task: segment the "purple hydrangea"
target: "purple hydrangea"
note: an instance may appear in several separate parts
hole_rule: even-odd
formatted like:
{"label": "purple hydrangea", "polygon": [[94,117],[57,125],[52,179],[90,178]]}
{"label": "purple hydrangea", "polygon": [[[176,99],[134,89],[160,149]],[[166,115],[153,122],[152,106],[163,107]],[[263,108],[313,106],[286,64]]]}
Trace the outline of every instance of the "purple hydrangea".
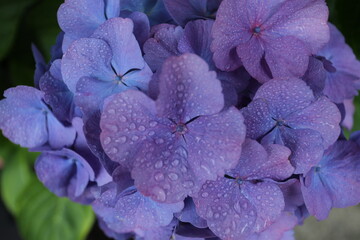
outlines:
{"label": "purple hydrangea", "polygon": [[271,143],[282,144],[292,150],[292,155],[290,159],[295,169],[295,173],[306,173],[315,165],[319,162],[325,149],[326,149],[336,141],[340,133],[340,129],[339,125],[341,118],[338,108],[327,97],[322,97],[316,100],[311,90],[304,81],[297,79],[274,79],[261,86],[257,91],[253,100],[247,107],[242,110],[247,128],[247,137],[259,140],[265,144]]}
{"label": "purple hydrangea", "polygon": [[200,58],[192,54],[185,54],[178,57],[169,58],[163,66],[159,81],[160,89],[159,97],[155,102],[141,92],[130,90],[107,99],[101,121],[101,140],[105,151],[110,158],[131,170],[132,176],[139,191],[157,201],[170,203],[181,201],[188,195],[196,195],[197,191],[205,181],[223,175],[225,170],[235,166],[241,153],[241,144],[244,140],[245,130],[243,123],[243,118],[239,111],[233,108],[221,113],[224,103],[220,83],[216,78],[214,72],[209,71],[206,63]]}
{"label": "purple hydrangea", "polygon": [[44,93],[34,88],[25,86],[17,86],[19,87],[9,89],[4,93],[5,99],[0,102],[0,127],[4,135],[5,136],[15,143],[28,148],[40,147],[46,144],[55,149],[59,149],[65,146],[71,145],[75,138],[75,129],[71,127],[66,127],[56,118],[52,112],[44,102]]}
{"label": "purple hydrangea", "polygon": [[214,181],[208,181],[202,186],[198,197],[194,198],[197,210],[200,216],[207,220],[208,226],[215,234],[223,239],[247,239],[254,234],[259,234],[272,224],[280,217],[285,205],[283,196],[280,189],[272,180],[283,180],[291,176],[294,170],[288,159],[290,155],[290,150],[285,147],[278,145],[269,145],[265,148],[254,140],[248,139],[243,145],[243,150],[238,165],[233,169],[227,172],[225,177],[221,177]]}
{"label": "purple hydrangea", "polygon": [[310,213],[320,220],[323,220],[327,218],[331,208],[342,208],[355,205],[360,202],[360,189],[357,187],[360,180],[360,150],[358,145],[354,142],[341,140],[343,141],[338,141],[326,150],[320,162],[315,166],[305,175],[301,179],[301,188],[304,198],[306,206]]}
{"label": "purple hydrangea", "polygon": [[102,25],[93,33],[92,38],[83,38],[76,41],[72,44],[64,55],[61,68],[64,81],[67,85],[71,92],[76,93],[75,100],[85,115],[90,115],[102,107],[103,100],[110,95],[123,91],[129,88],[140,89],[146,91],[148,87],[148,83],[151,77],[152,73],[142,57],[140,48],[133,34],[133,22],[129,19],[113,18]]}
{"label": "purple hydrangea", "polygon": [[358,94],[360,75],[360,63],[356,58],[351,48],[346,44],[343,36],[339,30],[329,22],[330,32],[330,40],[321,50],[317,52],[315,56],[311,58],[308,71],[304,78],[304,80],[308,82],[309,86],[313,89],[315,94],[320,95],[326,95],[331,100],[336,103],[342,103],[344,100],[352,98]]}
{"label": "purple hydrangea", "polygon": [[219,8],[212,33],[214,38],[212,45],[212,49],[214,52],[214,60],[218,68],[222,70],[231,71],[243,65],[250,74],[256,79],[261,82],[265,82],[272,78],[287,77],[300,77],[306,72],[309,56],[318,52],[329,40],[329,29],[327,25],[328,11],[326,4],[324,0],[307,0],[301,1],[287,0],[265,1],[233,0],[223,0]]}
{"label": "purple hydrangea", "polygon": [[339,30],[327,21],[328,11],[324,0],[181,0],[65,0],[58,10],[59,25],[62,29],[52,50],[50,62],[46,63],[39,50],[33,46],[36,68],[34,76],[34,87],[20,86],[8,89],[0,103],[0,128],[5,136],[15,143],[41,153],[35,163],[35,171],[40,181],[53,193],[79,203],[91,205],[98,219],[99,226],[109,238],[120,240],[136,239],[141,240],[233,240],[294,240],[294,228],[311,215],[320,220],[326,219],[332,208],[353,206],[360,202],[360,179],[359,175],[360,133],[355,131],[347,141],[341,126],[352,129],[354,110],[353,98],[359,90],[360,68],[359,63]]}

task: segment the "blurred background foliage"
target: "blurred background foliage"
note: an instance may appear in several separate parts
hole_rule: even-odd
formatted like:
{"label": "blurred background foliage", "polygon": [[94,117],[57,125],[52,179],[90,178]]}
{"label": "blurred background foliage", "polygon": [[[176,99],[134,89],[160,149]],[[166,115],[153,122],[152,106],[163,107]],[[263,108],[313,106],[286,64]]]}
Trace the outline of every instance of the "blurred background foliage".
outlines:
{"label": "blurred background foliage", "polygon": [[[61,240],[106,239],[93,223],[95,219],[91,208],[74,203],[64,198],[58,198],[43,187],[34,174],[33,165],[37,155],[12,144],[0,135],[0,235],[3,240]],[[0,0],[0,92],[17,85],[33,85],[33,76],[35,65],[31,50],[31,44],[35,44],[48,61],[50,57],[50,48],[55,43],[56,37],[60,30],[57,24],[56,12],[63,0]],[[308,219],[303,226],[297,227],[295,236],[299,240],[340,239],[344,240],[351,239],[360,239],[360,206],[346,209],[337,209],[332,212],[328,220],[322,222],[318,222],[312,218]],[[356,54],[360,59],[360,0],[327,0],[330,11],[330,21],[336,25],[346,37],[346,41],[353,49]],[[352,131],[360,130],[360,97],[356,97],[355,101],[356,107],[354,126]]]}

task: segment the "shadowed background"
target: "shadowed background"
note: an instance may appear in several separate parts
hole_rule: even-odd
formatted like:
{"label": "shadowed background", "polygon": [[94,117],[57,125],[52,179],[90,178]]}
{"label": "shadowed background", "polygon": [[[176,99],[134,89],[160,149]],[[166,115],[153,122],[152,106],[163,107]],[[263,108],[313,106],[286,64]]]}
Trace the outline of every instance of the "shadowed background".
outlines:
{"label": "shadowed background", "polygon": [[[52,234],[58,239],[67,240],[98,240],[107,239],[97,227],[91,208],[81,206],[64,199],[56,197],[43,188],[34,175],[33,166],[36,154],[27,152],[12,144],[0,135],[0,235],[2,240],[55,240]],[[56,15],[57,9],[62,2],[61,0],[0,0],[0,92],[17,85],[33,85],[33,74],[35,66],[31,51],[31,43],[35,44],[48,61],[50,55],[50,48],[55,42],[56,36],[60,30],[57,24]],[[333,209],[327,220],[319,222],[312,218],[307,219],[303,225],[296,228],[295,236],[297,240],[356,240],[360,239],[360,207],[356,206],[345,209]],[[353,49],[356,55],[360,58],[360,0],[327,0],[330,11],[330,21],[336,25],[345,36],[347,42]],[[355,98],[356,107],[354,131],[360,129],[360,97]]]}

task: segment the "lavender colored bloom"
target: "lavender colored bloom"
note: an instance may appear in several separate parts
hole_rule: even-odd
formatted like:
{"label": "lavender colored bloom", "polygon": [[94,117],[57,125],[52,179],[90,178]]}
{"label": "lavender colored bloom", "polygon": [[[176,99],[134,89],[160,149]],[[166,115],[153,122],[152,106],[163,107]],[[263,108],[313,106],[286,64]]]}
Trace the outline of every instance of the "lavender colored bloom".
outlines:
{"label": "lavender colored bloom", "polygon": [[202,187],[198,195],[200,196],[193,198],[199,215],[207,220],[209,228],[220,238],[232,240],[247,239],[253,234],[262,232],[279,218],[285,206],[283,195],[279,187],[269,179],[278,180],[282,180],[288,178],[292,174],[294,169],[289,162],[290,150],[283,146],[279,145],[269,145],[265,148],[254,140],[247,139],[243,145],[243,150],[238,165],[233,169],[227,172],[226,177],[220,177],[215,181],[207,181]]}
{"label": "lavender colored bloom", "polygon": [[[100,197],[96,201],[91,204],[95,212],[106,224],[109,229],[117,233],[126,233],[133,232],[142,237],[144,237],[152,231],[159,233],[161,227],[165,227],[171,223],[173,219],[173,213],[181,211],[183,207],[183,202],[181,202],[170,204],[159,203],[154,201],[138,192],[136,188],[132,186],[124,189],[111,182],[110,185],[104,187],[108,189],[103,190]],[[172,230],[169,235],[171,237]]]}
{"label": "lavender colored bloom", "polygon": [[247,239],[252,240],[295,240],[292,229],[296,226],[298,222],[296,217],[292,214],[288,212],[283,212],[279,218],[265,230],[263,232],[254,234]]}
{"label": "lavender colored bloom", "polygon": [[352,206],[358,204],[360,201],[360,148],[356,143],[342,140],[338,141],[326,150],[321,161],[315,166],[305,175],[301,179],[301,187],[306,206],[311,215],[315,216],[319,220],[324,220],[328,215],[332,207],[341,208]]}
{"label": "lavender colored bloom", "polygon": [[82,157],[80,155],[69,149],[64,149],[57,151],[46,151],[39,156],[35,164],[36,173],[40,181],[52,192],[61,197],[66,196],[72,199],[75,199],[81,195],[84,191],[89,182],[95,180],[95,173],[87,161]]}
{"label": "lavender colored bloom", "polygon": [[177,48],[179,40],[183,35],[183,29],[178,26],[167,24],[161,24],[155,28],[152,38],[149,38],[145,43],[143,48],[145,53],[144,58],[149,65],[152,70],[156,71],[161,68],[162,64],[168,57],[172,56],[176,56],[181,54]]}
{"label": "lavender colored bloom", "polygon": [[187,22],[198,19],[211,18],[215,18],[216,12],[222,0],[164,0],[164,3],[168,11],[172,17],[175,21],[177,23],[182,26],[185,26]]}
{"label": "lavender colored bloom", "polygon": [[185,202],[185,206],[183,210],[179,213],[175,214],[175,216],[179,221],[183,222],[187,222],[198,228],[207,228],[207,224],[205,219],[202,218],[197,214],[195,205],[192,199],[193,198],[186,198],[184,202]]}
{"label": "lavender colored bloom", "polygon": [[343,105],[344,103],[345,115],[345,116],[342,122],[342,126],[343,126],[349,130],[350,130],[353,128],[354,122],[354,116],[355,110],[354,99],[345,99]]}
{"label": "lavender colored bloom", "polygon": [[358,83],[360,80],[360,63],[356,58],[351,48],[346,44],[343,36],[339,30],[333,25],[329,23],[330,31],[330,40],[320,51],[316,53],[315,61],[317,61],[316,70],[325,76],[310,75],[307,79],[315,93],[319,90],[313,87],[316,84],[322,83],[324,86],[322,93],[335,103],[341,103],[346,99],[350,99],[358,94]]}
{"label": "lavender colored bloom", "polygon": [[0,101],[0,128],[5,136],[13,142],[24,147],[32,148],[39,147],[45,144],[49,145],[54,149],[58,149],[72,144],[75,138],[75,130],[71,127],[66,127],[56,118],[48,107],[44,102],[44,94],[40,91],[34,88],[25,86],[17,86],[19,87],[9,89],[5,91],[4,96],[7,98]]}
{"label": "lavender colored bloom", "polygon": [[44,101],[51,107],[52,111],[57,118],[61,121],[69,124],[72,120],[76,113],[74,101],[74,95],[68,88],[62,79],[61,70],[61,60],[55,60],[48,71],[44,73],[40,79],[39,84],[40,89],[44,94]]}
{"label": "lavender colored bloom", "polygon": [[297,79],[275,79],[266,83],[259,88],[253,100],[242,112],[245,118],[245,123],[247,127],[247,136],[253,139],[261,140],[263,144],[272,143],[282,144],[291,149],[292,153],[290,160],[295,168],[295,173],[306,173],[310,168],[318,163],[322,157],[323,151],[336,141],[340,133],[340,129],[339,125],[341,118],[338,108],[327,97],[322,97],[316,100],[311,90],[304,81]]}
{"label": "lavender colored bloom", "polygon": [[101,108],[104,99],[111,95],[125,90],[129,88],[141,89],[146,91],[148,87],[148,83],[151,77],[152,73],[144,61],[142,57],[140,48],[132,32],[133,24],[131,20],[119,18],[112,18],[98,28],[94,33],[91,38],[83,38],[74,42],[63,56],[61,69],[64,81],[72,92],[76,93],[75,102],[81,109],[85,115],[90,115]]}
{"label": "lavender colored bloom", "polygon": [[[144,45],[145,59],[149,64],[153,71],[159,70],[166,58],[179,55],[183,53],[192,53],[196,54],[205,60],[209,64],[209,68],[217,72],[217,77],[221,82],[225,100],[225,107],[237,105],[238,101],[238,93],[244,90],[248,84],[250,77],[248,73],[243,68],[230,72],[223,72],[216,68],[212,58],[213,58],[213,54],[210,49],[211,40],[211,31],[214,21],[210,20],[196,20],[188,23],[183,30],[182,28],[171,25],[164,25],[158,28],[155,32],[154,38],[150,38]],[[158,93],[158,84],[156,81],[157,76],[154,76],[152,83],[154,83],[150,90],[152,94],[156,96]]]}
{"label": "lavender colored bloom", "polygon": [[157,201],[170,203],[181,201],[188,195],[195,195],[205,181],[223,175],[224,171],[235,166],[239,158],[245,133],[242,116],[238,110],[233,108],[221,113],[224,103],[220,83],[216,78],[214,72],[210,72],[206,63],[196,55],[190,54],[185,54],[178,57],[171,57],[164,63],[159,81],[160,85],[160,93],[158,98],[155,102],[141,92],[129,90],[107,99],[101,119],[101,141],[106,153],[110,158],[131,170],[132,176],[135,180],[135,185],[141,193],[152,198]]}
{"label": "lavender colored bloom", "polygon": [[100,136],[101,131],[100,126],[101,111],[96,111],[95,113],[87,117],[87,119],[85,120],[83,129],[87,144],[92,153],[96,156],[102,165],[106,170],[109,174],[112,174],[114,170],[118,167],[119,164],[111,160],[106,154],[103,149],[101,145]]}
{"label": "lavender colored bloom", "polygon": [[39,83],[41,76],[45,75],[44,74],[47,70],[47,65],[43,56],[37,47],[33,44],[32,45],[32,51],[35,62],[34,82],[34,84],[35,88],[39,88]]}
{"label": "lavender colored bloom", "polygon": [[243,64],[247,71],[256,79],[261,82],[265,82],[272,78],[287,77],[300,77],[305,73],[308,63],[308,58],[311,54],[315,54],[329,39],[329,29],[327,25],[328,13],[328,9],[324,0],[312,0],[296,1],[292,0],[260,1],[238,0],[224,0],[220,5],[212,32],[214,39],[212,46],[214,53],[214,61],[219,69],[229,71],[234,70]]}
{"label": "lavender colored bloom", "polygon": [[139,42],[144,42],[148,36],[150,28],[149,21],[145,14],[141,12],[127,12],[121,13],[122,7],[127,7],[128,3],[122,0],[66,0],[60,7],[58,11],[58,21],[61,29],[65,32],[63,46],[63,50],[66,51],[72,42],[78,39],[83,38],[90,37],[101,24],[112,18],[119,17],[129,17],[134,21],[135,25],[134,32]]}

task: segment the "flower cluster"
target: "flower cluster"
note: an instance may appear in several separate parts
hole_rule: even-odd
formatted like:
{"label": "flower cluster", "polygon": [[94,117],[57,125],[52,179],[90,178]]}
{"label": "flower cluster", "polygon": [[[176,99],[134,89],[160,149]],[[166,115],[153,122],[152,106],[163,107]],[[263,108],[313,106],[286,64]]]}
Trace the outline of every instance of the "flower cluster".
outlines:
{"label": "flower cluster", "polygon": [[101,227],[108,236],[117,239],[135,238],[148,240],[187,239],[262,240],[293,239],[292,229],[311,214],[320,220],[326,219],[332,207],[346,207],[360,203],[360,133],[354,133],[348,141],[342,134],[342,127],[352,128],[352,100],[360,88],[360,64],[336,27],[328,22],[328,10],[324,0],[197,0],[67,0],[59,8],[58,21],[62,30],[52,51],[52,58],[47,65],[35,47],[34,54],[36,60],[35,87],[19,86],[6,91],[0,105],[0,127],[4,135],[15,143],[41,153],[35,164],[37,176],[49,190],[59,196],[92,206]]}

